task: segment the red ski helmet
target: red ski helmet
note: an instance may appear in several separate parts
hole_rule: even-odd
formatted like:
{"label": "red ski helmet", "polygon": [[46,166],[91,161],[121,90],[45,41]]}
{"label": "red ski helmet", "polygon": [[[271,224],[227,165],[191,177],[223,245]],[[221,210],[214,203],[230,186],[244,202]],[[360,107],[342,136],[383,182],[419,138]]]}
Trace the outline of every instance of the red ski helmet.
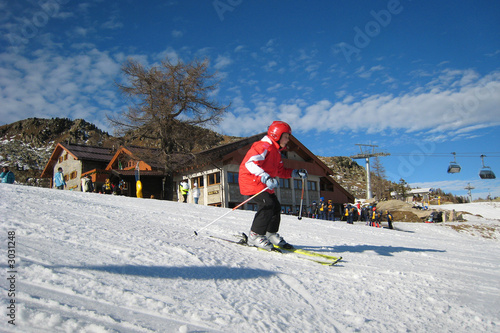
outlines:
{"label": "red ski helmet", "polygon": [[273,123],[269,126],[267,134],[271,139],[275,141],[279,141],[283,133],[287,133],[291,135],[292,133],[291,127],[285,122],[281,121],[273,121]]}

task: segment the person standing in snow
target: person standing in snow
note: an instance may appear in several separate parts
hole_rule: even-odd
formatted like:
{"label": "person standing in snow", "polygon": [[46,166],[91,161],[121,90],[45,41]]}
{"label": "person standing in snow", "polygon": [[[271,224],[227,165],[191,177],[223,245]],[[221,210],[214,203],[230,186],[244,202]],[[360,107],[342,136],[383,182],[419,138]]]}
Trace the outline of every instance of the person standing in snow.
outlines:
{"label": "person standing in snow", "polygon": [[285,248],[293,248],[293,246],[287,243],[278,233],[281,216],[281,205],[275,193],[274,189],[278,187],[279,183],[274,177],[287,178],[295,177],[305,179],[308,172],[304,169],[295,169],[285,168],[281,159],[281,151],[285,149],[291,134],[291,128],[287,123],[280,121],[274,121],[268,129],[267,134],[261,140],[254,143],[248,151],[241,164],[239,170],[239,181],[240,191],[242,195],[253,195],[262,192],[253,199],[257,204],[257,211],[254,217],[250,232],[248,239],[249,244],[268,250],[272,250],[274,248],[273,244]]}
{"label": "person standing in snow", "polygon": [[64,179],[63,170],[60,166],[58,169],[58,171],[54,176],[53,178],[54,186],[57,189],[63,190],[66,185],[66,183]]}
{"label": "person standing in snow", "polygon": [[355,207],[349,204],[347,207],[347,223],[349,224],[353,224],[354,211]]}
{"label": "person standing in snow", "polygon": [[1,183],[6,183],[13,184],[15,180],[15,176],[13,172],[9,170],[9,167],[7,166],[3,166],[2,171],[2,172],[0,175]]}
{"label": "person standing in snow", "polygon": [[392,214],[388,211],[386,209],[386,216],[388,224],[388,228],[391,229],[393,229],[393,223],[392,225],[393,218]]}
{"label": "person standing in snow", "polygon": [[186,180],[182,180],[179,186],[179,188],[180,192],[183,198],[183,203],[187,203],[187,196],[189,192],[189,185],[187,181]]}
{"label": "person standing in snow", "polygon": [[325,201],[324,197],[322,197],[320,198],[319,207],[319,212],[320,216],[319,218],[323,220],[326,220],[327,214],[327,205]]}
{"label": "person standing in snow", "polygon": [[328,211],[328,220],[333,221],[335,221],[334,212],[334,206],[332,202],[332,200],[328,200],[328,207],[327,205]]}
{"label": "person standing in snow", "polygon": [[107,194],[111,194],[112,192],[112,188],[111,183],[109,178],[107,178],[102,186],[102,193]]}
{"label": "person standing in snow", "polygon": [[197,182],[196,181],[193,185],[193,192],[192,190],[194,202],[196,204],[198,204],[199,199],[200,195],[200,190],[199,190]]}
{"label": "person standing in snow", "polygon": [[89,175],[87,175],[81,179],[82,186],[82,191],[85,192],[92,192],[93,190],[93,186],[92,181]]}
{"label": "person standing in snow", "polygon": [[313,200],[310,211],[311,213],[311,218],[316,219],[318,219],[319,213],[318,206],[315,200],[314,202]]}

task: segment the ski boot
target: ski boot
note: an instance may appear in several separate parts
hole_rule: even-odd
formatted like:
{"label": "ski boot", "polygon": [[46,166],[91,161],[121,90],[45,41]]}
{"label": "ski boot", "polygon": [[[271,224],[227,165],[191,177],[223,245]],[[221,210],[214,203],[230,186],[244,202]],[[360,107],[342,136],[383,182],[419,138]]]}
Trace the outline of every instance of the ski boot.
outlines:
{"label": "ski boot", "polygon": [[274,248],[273,244],[271,243],[265,235],[260,235],[252,231],[251,230],[247,240],[247,244],[254,246],[270,251],[272,251]]}
{"label": "ski boot", "polygon": [[266,235],[267,239],[273,244],[279,247],[286,249],[293,249],[294,247],[290,244],[285,241],[278,233],[273,233],[267,232]]}

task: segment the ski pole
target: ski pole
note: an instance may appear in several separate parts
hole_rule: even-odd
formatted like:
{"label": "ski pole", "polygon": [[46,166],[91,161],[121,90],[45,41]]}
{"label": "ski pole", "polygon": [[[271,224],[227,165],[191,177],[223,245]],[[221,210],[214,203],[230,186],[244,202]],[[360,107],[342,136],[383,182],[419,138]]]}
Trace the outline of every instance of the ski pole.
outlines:
{"label": "ski pole", "polygon": [[256,194],[247,199],[221,216],[214,220],[197,231],[194,231],[194,235],[198,235],[198,232],[204,229],[205,229],[214,223],[240,207],[260,194],[266,190],[270,188],[266,187],[264,189],[260,191]]}
{"label": "ski pole", "polygon": [[302,186],[301,197],[299,213],[298,219],[301,220],[302,218],[303,201],[304,192],[305,182],[305,178],[302,178]]}

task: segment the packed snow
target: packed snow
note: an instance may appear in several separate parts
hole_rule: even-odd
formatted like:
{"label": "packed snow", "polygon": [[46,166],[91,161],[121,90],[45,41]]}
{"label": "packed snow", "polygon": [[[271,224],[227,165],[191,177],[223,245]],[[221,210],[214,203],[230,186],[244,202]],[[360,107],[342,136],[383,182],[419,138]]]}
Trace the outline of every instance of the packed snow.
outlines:
{"label": "packed snow", "polygon": [[[155,200],[47,189],[16,185],[0,184],[1,247],[3,276],[0,280],[2,314],[0,330],[10,332],[426,332],[500,332],[500,203],[467,204],[449,207],[458,211],[468,211],[467,222],[441,223],[394,223],[397,230],[370,227],[361,222],[350,225],[343,222],[331,222],[283,215],[280,232],[285,239],[298,247],[344,257],[336,266],[325,266],[287,254],[271,253],[214,239],[210,235],[231,238],[238,232],[248,232],[254,213],[237,209],[207,228],[203,228],[229,210],[222,208]],[[477,233],[475,228],[460,228],[467,225],[486,228],[490,233]]]}

